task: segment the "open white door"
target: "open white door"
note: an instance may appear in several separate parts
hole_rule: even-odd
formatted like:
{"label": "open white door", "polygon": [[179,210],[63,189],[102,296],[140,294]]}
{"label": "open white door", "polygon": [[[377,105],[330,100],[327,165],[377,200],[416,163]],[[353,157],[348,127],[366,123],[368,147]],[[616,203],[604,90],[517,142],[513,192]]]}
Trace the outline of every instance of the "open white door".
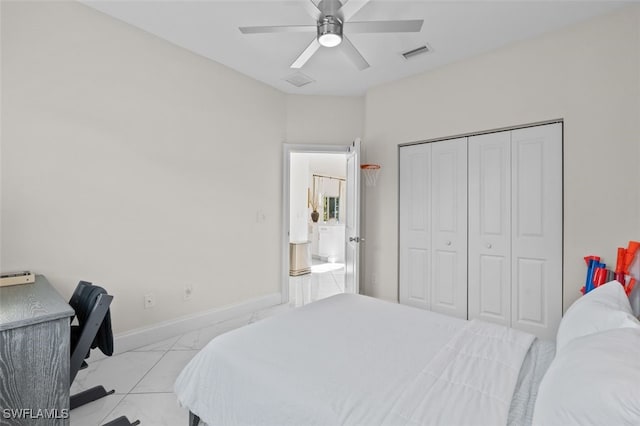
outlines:
{"label": "open white door", "polygon": [[345,293],[359,293],[359,245],[361,241],[360,233],[360,140],[358,137],[349,148],[349,153],[347,154],[346,205],[345,242]]}

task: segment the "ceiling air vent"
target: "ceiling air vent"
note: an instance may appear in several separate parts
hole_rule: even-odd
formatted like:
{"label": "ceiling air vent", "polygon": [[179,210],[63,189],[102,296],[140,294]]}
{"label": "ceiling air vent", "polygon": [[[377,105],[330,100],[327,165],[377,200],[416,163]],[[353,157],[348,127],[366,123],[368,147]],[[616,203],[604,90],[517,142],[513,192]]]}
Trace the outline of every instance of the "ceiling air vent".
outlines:
{"label": "ceiling air vent", "polygon": [[432,50],[426,45],[424,45],[417,48],[410,50],[401,54],[403,55],[405,59],[408,59],[416,56],[421,54],[430,52]]}
{"label": "ceiling air vent", "polygon": [[292,75],[286,78],[285,81],[297,87],[301,87],[316,81],[301,72],[297,72]]}

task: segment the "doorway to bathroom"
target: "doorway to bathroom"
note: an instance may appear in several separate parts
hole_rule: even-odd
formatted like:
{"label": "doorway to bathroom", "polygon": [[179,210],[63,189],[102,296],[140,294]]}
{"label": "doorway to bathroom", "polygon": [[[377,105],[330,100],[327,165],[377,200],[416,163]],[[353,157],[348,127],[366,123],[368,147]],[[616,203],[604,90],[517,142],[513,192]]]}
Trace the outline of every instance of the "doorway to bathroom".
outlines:
{"label": "doorway to bathroom", "polygon": [[283,303],[299,306],[336,294],[347,292],[357,292],[357,273],[352,265],[357,265],[352,247],[357,227],[353,223],[357,216],[358,193],[353,190],[359,186],[352,181],[359,180],[359,174],[349,173],[349,169],[359,171],[354,142],[353,146],[285,146],[283,207],[286,218],[283,225],[287,235],[283,240]]}

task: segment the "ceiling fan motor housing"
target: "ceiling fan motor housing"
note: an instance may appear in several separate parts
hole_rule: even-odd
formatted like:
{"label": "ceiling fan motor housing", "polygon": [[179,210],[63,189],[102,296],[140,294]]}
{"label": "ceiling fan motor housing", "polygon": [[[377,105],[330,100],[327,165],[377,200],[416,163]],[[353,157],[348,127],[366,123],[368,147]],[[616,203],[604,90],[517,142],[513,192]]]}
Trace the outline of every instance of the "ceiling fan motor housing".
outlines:
{"label": "ceiling fan motor housing", "polygon": [[317,38],[321,45],[328,47],[337,46],[342,41],[343,27],[342,21],[337,17],[329,15],[330,16],[325,16],[317,23]]}

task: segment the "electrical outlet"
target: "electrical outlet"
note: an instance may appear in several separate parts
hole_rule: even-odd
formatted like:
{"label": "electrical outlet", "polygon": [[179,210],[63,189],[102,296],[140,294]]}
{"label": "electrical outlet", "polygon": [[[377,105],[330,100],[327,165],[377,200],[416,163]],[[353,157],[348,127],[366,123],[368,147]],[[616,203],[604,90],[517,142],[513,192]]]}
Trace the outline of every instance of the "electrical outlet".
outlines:
{"label": "electrical outlet", "polygon": [[186,301],[191,299],[193,294],[193,285],[191,284],[186,284],[184,287],[183,301],[184,300]]}
{"label": "electrical outlet", "polygon": [[146,294],[144,297],[144,308],[146,309],[154,307],[156,303],[155,296],[153,293],[149,293],[151,294]]}

